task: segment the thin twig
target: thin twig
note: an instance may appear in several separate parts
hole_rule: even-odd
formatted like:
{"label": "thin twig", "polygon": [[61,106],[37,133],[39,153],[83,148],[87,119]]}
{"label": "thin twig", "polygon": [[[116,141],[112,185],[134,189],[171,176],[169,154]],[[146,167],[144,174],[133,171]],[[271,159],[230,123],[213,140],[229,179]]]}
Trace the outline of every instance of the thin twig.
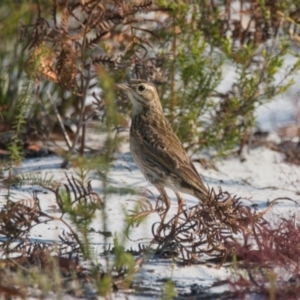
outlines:
{"label": "thin twig", "polygon": [[53,99],[52,98],[49,92],[47,92],[49,99],[49,100],[53,107],[55,115],[56,115],[58,121],[63,134],[63,136],[69,150],[71,149],[71,144],[72,144],[67,132],[65,128],[64,124],[56,106],[55,102],[51,100]]}
{"label": "thin twig", "polygon": [[[88,72],[86,80],[86,83],[84,87],[81,109],[78,123],[77,128],[74,139],[73,138],[73,143],[70,149],[70,153],[73,154],[74,152],[75,147],[79,139],[81,128],[82,130],[82,125],[84,120],[85,106],[87,95],[88,90],[90,81],[91,69],[91,64],[89,64]],[[69,158],[67,156],[62,163],[61,166],[61,168],[65,168],[68,163]]]}

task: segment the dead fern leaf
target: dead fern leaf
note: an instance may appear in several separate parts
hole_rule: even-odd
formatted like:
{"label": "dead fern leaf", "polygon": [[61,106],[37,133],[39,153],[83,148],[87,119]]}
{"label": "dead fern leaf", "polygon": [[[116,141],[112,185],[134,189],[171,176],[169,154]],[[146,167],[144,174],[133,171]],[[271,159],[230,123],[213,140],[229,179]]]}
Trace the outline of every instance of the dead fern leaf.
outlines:
{"label": "dead fern leaf", "polygon": [[58,79],[57,74],[54,67],[55,55],[54,51],[43,43],[34,47],[30,53],[29,57],[25,64],[24,69],[27,75],[31,78],[39,82],[44,79],[57,83]]}
{"label": "dead fern leaf", "polygon": [[59,83],[63,86],[69,87],[69,88],[73,86],[78,71],[76,63],[76,53],[74,49],[74,45],[70,42],[64,44],[61,52],[58,58],[57,69],[58,73]]}

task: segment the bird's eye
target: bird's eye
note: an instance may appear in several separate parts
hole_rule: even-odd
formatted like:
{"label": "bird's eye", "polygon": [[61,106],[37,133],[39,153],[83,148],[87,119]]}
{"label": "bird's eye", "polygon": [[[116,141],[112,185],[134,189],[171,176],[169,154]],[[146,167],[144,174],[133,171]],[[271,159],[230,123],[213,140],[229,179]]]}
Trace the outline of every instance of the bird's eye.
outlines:
{"label": "bird's eye", "polygon": [[146,90],[145,89],[144,85],[140,85],[138,88],[139,92],[140,91]]}

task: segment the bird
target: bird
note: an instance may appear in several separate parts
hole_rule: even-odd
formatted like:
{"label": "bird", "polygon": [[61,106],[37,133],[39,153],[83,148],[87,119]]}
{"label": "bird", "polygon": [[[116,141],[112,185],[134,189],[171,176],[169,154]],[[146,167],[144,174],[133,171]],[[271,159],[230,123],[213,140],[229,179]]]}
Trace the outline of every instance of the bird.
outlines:
{"label": "bird", "polygon": [[141,172],[148,181],[155,186],[161,195],[162,199],[166,205],[166,209],[162,218],[162,223],[164,222],[171,205],[171,202],[166,192],[165,187],[174,191],[178,201],[178,208],[177,215],[182,211],[182,207],[184,203],[181,193],[189,194],[204,202],[208,199],[209,190],[204,184],[194,165],[185,150],[180,140],[164,115],[162,105],[155,85],[151,82],[139,79],[135,79],[126,83],[116,84],[117,87],[125,91],[132,104],[132,119],[130,129],[130,150],[134,161]]}

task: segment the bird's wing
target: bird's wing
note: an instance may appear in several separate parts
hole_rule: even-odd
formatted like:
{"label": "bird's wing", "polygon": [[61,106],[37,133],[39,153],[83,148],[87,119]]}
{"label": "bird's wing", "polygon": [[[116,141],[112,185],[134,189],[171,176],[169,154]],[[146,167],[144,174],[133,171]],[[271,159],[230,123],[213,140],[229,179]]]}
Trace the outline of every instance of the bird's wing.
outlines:
{"label": "bird's wing", "polygon": [[180,141],[173,131],[163,132],[161,131],[166,127],[162,126],[146,130],[149,134],[140,136],[143,140],[140,146],[142,155],[158,168],[162,168],[171,175],[175,175],[186,188],[192,188],[197,190],[202,193],[207,193],[207,189],[203,183],[199,175],[183,147]]}

